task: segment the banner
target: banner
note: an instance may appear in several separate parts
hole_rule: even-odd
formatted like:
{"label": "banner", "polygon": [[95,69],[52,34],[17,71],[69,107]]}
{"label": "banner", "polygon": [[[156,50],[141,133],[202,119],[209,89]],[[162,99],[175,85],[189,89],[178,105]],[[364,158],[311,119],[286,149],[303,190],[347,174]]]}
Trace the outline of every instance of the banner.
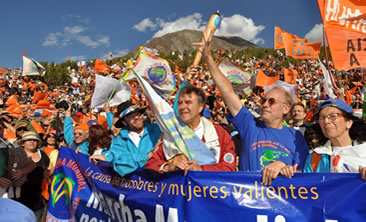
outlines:
{"label": "banner", "polygon": [[36,61],[34,59],[23,56],[23,67],[22,76],[33,75],[37,75],[44,76],[46,72],[44,67]]}
{"label": "banner", "polygon": [[284,32],[282,29],[276,26],[275,25],[274,40],[274,49],[281,49],[286,47],[284,45],[283,42],[282,32]]}
{"label": "banner", "polygon": [[[134,63],[134,68],[135,72],[145,80],[151,84],[158,94],[165,98],[169,96],[172,91],[174,87],[173,82],[173,76],[168,62],[164,59],[157,57],[148,55],[148,54],[141,52],[135,64]],[[124,81],[134,80],[136,79],[134,75],[130,72],[124,77]]]}
{"label": "banner", "polygon": [[335,68],[339,70],[346,70],[360,68],[366,68],[366,58],[365,54],[366,42],[365,40],[366,36],[366,1],[362,0],[318,0],[318,3],[325,30],[328,42]]}
{"label": "banner", "polygon": [[260,185],[261,173],[235,172],[201,172],[189,171],[187,176],[183,176],[183,172],[179,171],[171,173],[161,174],[141,169],[121,179],[106,162],[101,162],[96,165],[90,163],[87,156],[67,148],[61,148],[50,190],[50,198],[48,209],[47,221],[140,221],[172,222],[185,221],[238,221],[259,222],[303,222],[314,221],[319,222],[366,221],[365,195],[366,191],[366,183],[361,179],[359,174],[329,173],[298,173],[291,179],[280,177],[274,180],[271,187]]}
{"label": "banner", "polygon": [[320,53],[321,46],[321,42],[307,43],[307,39],[302,39],[292,34],[287,32],[283,32],[282,35],[285,48],[287,56],[290,56],[296,59],[316,59]]}
{"label": "banner", "polygon": [[243,71],[242,69],[229,61],[229,60],[225,59],[223,61],[222,60],[218,66],[220,70],[231,83],[233,86],[234,90],[238,90],[239,89],[245,92],[248,92],[255,87],[256,77],[254,74]]}

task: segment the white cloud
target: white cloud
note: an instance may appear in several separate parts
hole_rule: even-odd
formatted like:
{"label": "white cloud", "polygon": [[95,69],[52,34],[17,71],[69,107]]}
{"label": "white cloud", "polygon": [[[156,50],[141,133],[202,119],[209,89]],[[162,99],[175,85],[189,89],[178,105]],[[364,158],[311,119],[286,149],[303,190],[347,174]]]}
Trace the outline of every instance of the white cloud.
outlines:
{"label": "white cloud", "polygon": [[62,21],[72,21],[85,24],[89,24],[90,20],[89,18],[84,18],[80,15],[76,14],[69,14],[67,15],[62,17]]}
{"label": "white cloud", "polygon": [[50,46],[57,45],[59,41],[59,36],[60,38],[61,33],[50,33],[46,38],[44,42],[43,41],[43,46]]}
{"label": "white cloud", "polygon": [[315,26],[306,34],[304,38],[308,39],[308,42],[323,42],[323,24],[315,24]]}
{"label": "white cloud", "polygon": [[79,55],[81,56],[72,56],[70,57],[70,61],[85,61],[85,56]]}
{"label": "white cloud", "polygon": [[[130,51],[127,49],[123,49],[125,50],[116,50],[112,52],[105,53],[105,54],[101,56],[101,59],[104,60],[113,58],[117,57],[121,57],[127,54]],[[112,58],[111,56],[112,54]]]}
{"label": "white cloud", "polygon": [[[259,33],[265,29],[265,26],[261,25],[255,25],[254,21],[250,18],[247,18],[241,15],[236,14],[230,17],[223,17],[220,27],[216,32],[215,35],[222,36],[237,36],[252,42],[256,44],[263,44],[264,42],[263,38],[258,37]],[[197,30],[204,30],[207,22],[202,20],[202,15],[199,13],[194,13],[194,14],[184,17],[179,18],[174,21],[166,21],[160,18],[157,18],[155,24],[148,17],[141,22],[133,27],[135,29],[139,31],[145,31],[149,27],[160,28],[157,32],[153,34],[153,38],[162,36],[166,34],[186,29]]]}
{"label": "white cloud", "polygon": [[157,26],[157,25],[153,23],[150,19],[151,18],[146,18],[139,23],[133,26],[133,29],[136,29],[138,31],[143,32],[147,30],[148,29],[154,30]]}
{"label": "white cloud", "polygon": [[166,34],[186,29],[197,30],[202,30],[205,28],[204,24],[202,20],[202,15],[198,13],[194,13],[193,15],[182,17],[174,21],[170,22],[165,21],[162,19],[158,18],[156,19],[159,27],[161,28],[153,35],[153,38],[162,36]]}
{"label": "white cloud", "polygon": [[219,29],[216,31],[215,35],[222,36],[237,36],[254,43],[257,44],[264,44],[264,40],[262,38],[258,37],[259,33],[265,29],[265,26],[261,25],[256,26],[254,22],[251,18],[248,18],[238,14],[236,14],[229,17],[224,17],[221,22]]}
{"label": "white cloud", "polygon": [[62,32],[49,33],[44,42],[43,41],[43,46],[54,46],[65,47],[67,46],[74,41],[76,41],[84,45],[89,47],[94,48],[101,46],[105,46],[107,47],[110,45],[108,36],[103,36],[99,37],[99,39],[94,40],[89,36],[84,34],[87,29],[87,28],[80,26],[66,26]]}

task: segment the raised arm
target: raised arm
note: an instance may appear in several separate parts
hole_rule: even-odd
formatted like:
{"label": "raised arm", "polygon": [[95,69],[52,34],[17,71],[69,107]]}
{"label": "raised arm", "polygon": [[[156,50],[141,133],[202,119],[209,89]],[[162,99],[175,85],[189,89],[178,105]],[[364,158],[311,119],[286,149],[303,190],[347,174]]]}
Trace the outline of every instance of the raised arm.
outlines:
{"label": "raised arm", "polygon": [[200,46],[199,50],[200,50],[202,54],[204,59],[208,65],[208,68],[216,85],[220,91],[224,100],[225,104],[228,106],[230,113],[231,111],[232,116],[237,116],[235,115],[239,112],[243,105],[238,97],[235,93],[230,82],[219,69],[212,56],[211,51],[211,42],[213,34],[209,35],[207,38],[203,32],[203,39],[204,39],[203,43],[193,44]]}

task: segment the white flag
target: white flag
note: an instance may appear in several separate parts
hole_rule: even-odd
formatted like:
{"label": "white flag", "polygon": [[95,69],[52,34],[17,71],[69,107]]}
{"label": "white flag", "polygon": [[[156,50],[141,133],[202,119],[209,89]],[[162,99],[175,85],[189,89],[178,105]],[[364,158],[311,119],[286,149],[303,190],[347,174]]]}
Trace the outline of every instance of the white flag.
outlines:
{"label": "white flag", "polygon": [[[117,79],[105,77],[100,75],[96,75],[96,83],[93,95],[91,101],[91,108],[98,108],[103,107],[104,104],[107,103],[111,93],[116,85],[117,85],[118,81]],[[121,81],[123,82],[120,82],[116,89],[112,98],[109,103],[110,106],[118,105],[119,104],[130,99],[131,93],[131,89],[128,83]]]}
{"label": "white flag", "polygon": [[34,59],[23,56],[23,71],[22,76],[33,75],[37,75],[44,76],[45,74],[45,68],[40,64],[36,61]]}
{"label": "white flag", "polygon": [[294,104],[297,100],[296,99],[296,89],[295,85],[290,84],[280,80],[277,80],[276,82],[268,86],[264,87],[264,93],[266,93],[271,90],[276,88],[281,89],[287,92],[291,97]]}
{"label": "white flag", "polygon": [[[136,73],[148,82],[156,91],[159,95],[165,98],[169,96],[172,91],[174,87],[174,78],[168,62],[164,59],[157,57],[151,56],[145,53],[140,53],[139,57],[134,65],[134,69]],[[132,80],[136,79],[130,71],[124,78],[125,81]]]}
{"label": "white flag", "polygon": [[234,90],[245,91],[243,92],[248,92],[255,87],[256,78],[255,74],[252,74],[244,71],[226,59],[225,59],[217,66],[220,70],[226,77],[231,83],[233,86]]}
{"label": "white flag", "polygon": [[320,60],[318,60],[321,66],[324,77],[323,85],[324,87],[325,92],[329,97],[335,99],[333,98],[337,98],[336,97],[333,91],[333,87],[332,83],[331,78],[328,71]]}

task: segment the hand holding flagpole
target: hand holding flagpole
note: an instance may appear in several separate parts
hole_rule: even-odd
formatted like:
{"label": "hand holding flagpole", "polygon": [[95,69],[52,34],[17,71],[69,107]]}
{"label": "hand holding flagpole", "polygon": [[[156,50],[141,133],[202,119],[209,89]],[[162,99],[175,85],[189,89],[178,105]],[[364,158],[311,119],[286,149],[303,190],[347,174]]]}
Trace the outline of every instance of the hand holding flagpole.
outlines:
{"label": "hand holding flagpole", "polygon": [[[220,21],[220,16],[218,10],[216,13],[212,14],[207,24],[204,34],[204,36],[209,36],[214,33],[219,25]],[[202,57],[202,51],[200,50],[198,50],[196,54],[195,58],[193,62],[193,65],[197,66],[199,64]],[[204,41],[204,39],[202,39],[201,43],[205,42]]]}

